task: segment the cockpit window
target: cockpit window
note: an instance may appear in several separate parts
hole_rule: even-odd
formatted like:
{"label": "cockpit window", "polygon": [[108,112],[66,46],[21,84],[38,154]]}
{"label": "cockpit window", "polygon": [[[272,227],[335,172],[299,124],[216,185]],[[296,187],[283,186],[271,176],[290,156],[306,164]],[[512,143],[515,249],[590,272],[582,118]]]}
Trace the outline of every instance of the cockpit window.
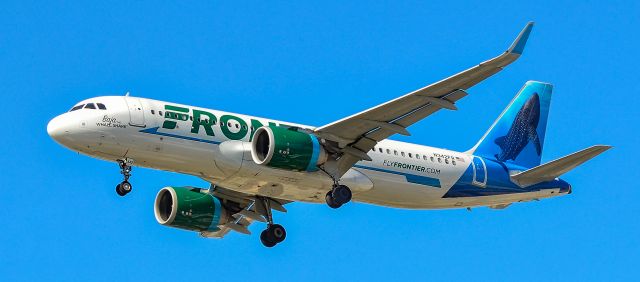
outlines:
{"label": "cockpit window", "polygon": [[97,107],[101,110],[106,110],[106,106],[105,105],[101,103],[97,103]]}
{"label": "cockpit window", "polygon": [[69,112],[81,109],[84,107],[84,104],[82,104],[80,105],[75,106],[69,110],[71,111]]}
{"label": "cockpit window", "polygon": [[96,109],[95,104],[91,103],[89,103],[85,105],[85,109]]}

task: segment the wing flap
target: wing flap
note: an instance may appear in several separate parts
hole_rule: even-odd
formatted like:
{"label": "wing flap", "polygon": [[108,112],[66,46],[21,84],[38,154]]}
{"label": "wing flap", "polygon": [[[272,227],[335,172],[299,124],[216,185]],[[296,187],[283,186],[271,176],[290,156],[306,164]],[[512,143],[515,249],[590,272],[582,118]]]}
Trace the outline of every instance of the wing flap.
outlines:
{"label": "wing flap", "polygon": [[511,179],[515,182],[524,187],[547,181],[552,180],[593,158],[611,148],[611,146],[603,145],[596,145],[544,164],[516,174],[511,176]]}
{"label": "wing flap", "polygon": [[[290,202],[285,200],[279,199],[268,198],[269,202],[268,207],[263,204],[258,195],[249,194],[228,189],[212,184],[210,188],[213,195],[225,201],[229,201],[240,207],[239,211],[231,215],[231,220],[222,225],[218,225],[219,231],[204,231],[199,234],[203,237],[210,238],[222,238],[227,235],[231,230],[240,233],[250,235],[251,233],[248,228],[254,221],[262,222],[266,222],[267,214],[271,213],[271,209],[283,212],[287,211],[284,205]],[[209,182],[216,183],[213,179],[202,178]]]}

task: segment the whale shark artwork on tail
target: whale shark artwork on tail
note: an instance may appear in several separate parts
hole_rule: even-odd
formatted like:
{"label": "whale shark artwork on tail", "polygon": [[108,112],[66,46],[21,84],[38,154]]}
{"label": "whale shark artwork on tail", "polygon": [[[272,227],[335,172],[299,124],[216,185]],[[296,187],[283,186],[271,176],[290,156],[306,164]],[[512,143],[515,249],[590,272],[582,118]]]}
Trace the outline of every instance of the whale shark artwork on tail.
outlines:
{"label": "whale shark artwork on tail", "polygon": [[540,165],[541,155],[542,153],[552,90],[552,84],[534,81],[528,81],[518,93],[511,103],[498,118],[485,135],[472,150],[475,154],[502,162],[509,162],[525,168],[531,168]]}
{"label": "whale shark artwork on tail", "polygon": [[540,101],[538,93],[534,93],[527,101],[518,113],[511,127],[506,135],[496,139],[495,142],[502,150],[500,153],[495,155],[496,159],[500,161],[515,160],[520,153],[529,142],[533,142],[537,154],[540,155],[542,151],[540,139],[537,133],[537,129],[540,118]]}

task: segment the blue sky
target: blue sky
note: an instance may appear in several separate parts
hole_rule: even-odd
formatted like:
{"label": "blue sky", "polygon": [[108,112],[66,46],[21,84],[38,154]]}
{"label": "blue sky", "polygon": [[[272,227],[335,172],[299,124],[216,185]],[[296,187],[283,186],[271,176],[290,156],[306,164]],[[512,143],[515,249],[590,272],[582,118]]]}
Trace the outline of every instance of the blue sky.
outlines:
{"label": "blue sky", "polygon": [[[638,179],[639,110],[638,1],[610,1],[605,6],[596,1],[500,2],[359,2],[285,3],[194,1],[183,2],[157,1],[3,1],[0,5],[0,92],[4,119],[3,148],[2,223],[0,229],[0,280],[223,280],[231,279],[288,280],[516,280],[633,280],[640,274]],[[477,141],[526,80],[540,80],[554,84],[543,162],[595,144],[612,144],[616,148],[564,176],[574,186],[574,193],[566,197],[514,205],[503,211],[480,208],[472,210],[416,211],[355,204],[334,211],[323,205],[291,204],[287,214],[276,214],[276,220],[288,229],[287,241],[273,249],[264,248],[257,237],[263,226],[254,224],[252,236],[233,234],[222,240],[206,240],[192,233],[157,225],[151,208],[158,189],[170,185],[207,186],[201,179],[165,172],[134,168],[134,192],[121,199],[113,189],[121,179],[116,165],[73,153],[55,143],[46,134],[46,122],[85,97],[129,92],[133,95],[319,126],[386,101],[467,68],[504,51],[528,20],[537,22],[522,58],[503,72],[472,88],[456,112],[441,112],[411,127],[412,136],[396,139],[457,150],[467,150]]]}

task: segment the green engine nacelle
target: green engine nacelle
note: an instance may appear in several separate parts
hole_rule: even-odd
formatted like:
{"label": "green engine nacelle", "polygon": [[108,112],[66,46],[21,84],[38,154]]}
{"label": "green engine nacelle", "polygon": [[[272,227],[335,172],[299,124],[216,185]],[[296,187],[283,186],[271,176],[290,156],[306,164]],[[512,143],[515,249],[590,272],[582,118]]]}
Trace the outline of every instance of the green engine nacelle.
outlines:
{"label": "green engine nacelle", "polygon": [[227,221],[228,216],[226,211],[218,198],[210,194],[202,192],[200,188],[184,187],[166,187],[160,190],[155,200],[154,211],[156,219],[160,224],[177,228],[195,231],[219,231],[218,225],[223,224]]}
{"label": "green engine nacelle", "polygon": [[318,170],[318,166],[326,161],[327,155],[316,136],[304,132],[300,132],[297,128],[291,128],[279,126],[265,126],[257,129],[252,140],[251,152],[253,161],[257,164],[277,168],[298,171],[313,171]]}

